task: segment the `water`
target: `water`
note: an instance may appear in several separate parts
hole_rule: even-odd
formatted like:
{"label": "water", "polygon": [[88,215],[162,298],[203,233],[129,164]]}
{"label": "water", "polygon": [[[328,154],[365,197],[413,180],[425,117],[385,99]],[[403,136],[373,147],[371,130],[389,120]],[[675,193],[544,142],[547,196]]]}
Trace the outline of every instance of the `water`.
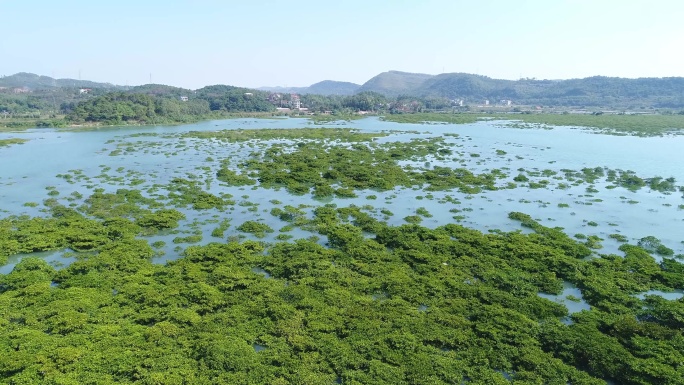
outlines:
{"label": "water", "polygon": [[7,274],[11,272],[15,265],[19,263],[23,259],[28,257],[41,258],[45,260],[49,264],[57,269],[66,267],[77,260],[76,259],[71,251],[72,250],[64,249],[66,250],[50,251],[22,254],[13,255],[8,258],[8,263],[3,266],[0,266],[0,274]]}
{"label": "water", "polygon": [[253,268],[252,267],[251,272],[261,275],[266,279],[267,279],[271,278],[271,274],[261,268]]}
{"label": "water", "polygon": [[657,290],[650,290],[643,293],[638,294],[636,297],[643,300],[648,295],[653,295],[662,297],[664,299],[673,301],[678,300],[684,297],[684,290],[678,290],[671,292],[665,292]]}
{"label": "water", "polygon": [[537,294],[541,297],[548,299],[557,303],[565,305],[569,314],[577,313],[583,310],[590,310],[590,305],[585,301],[579,288],[568,282],[563,282],[563,290],[561,294],[557,295],[542,293]]}
{"label": "water", "polygon": [[[559,184],[567,181],[549,176],[550,187],[536,189],[525,187],[463,195],[459,191],[428,192],[418,188],[400,188],[393,191],[357,191],[358,198],[312,199],[310,195],[296,196],[284,190],[225,186],[213,179],[221,160],[228,158],[233,166],[252,151],[263,151],[264,145],[256,143],[226,143],[213,140],[178,139],[177,135],[188,132],[230,129],[320,127],[305,119],[233,119],[178,126],[108,128],[79,132],[37,129],[14,133],[0,133],[0,138],[16,137],[30,140],[26,144],[0,148],[0,215],[44,215],[44,206],[28,207],[27,202],[40,203],[49,197],[47,187],[56,189],[61,203],[78,205],[83,201],[73,193],[88,197],[96,187],[112,193],[120,188],[139,189],[147,196],[165,196],[166,191],[154,186],[167,184],[176,177],[199,181],[204,189],[216,195],[231,194],[237,204],[222,211],[182,209],[187,217],[177,230],[149,237],[149,242],[164,241],[155,262],[160,263],[179,258],[188,243],[174,243],[174,239],[198,233],[203,237],[197,244],[224,242],[228,239],[251,239],[273,242],[287,223],[269,214],[273,207],[300,206],[310,218],[313,208],[330,202],[340,207],[372,205],[376,218],[384,219],[381,208],[395,213],[386,219],[390,225],[402,225],[406,216],[415,214],[417,208],[424,207],[433,216],[422,220],[428,228],[456,222],[482,231],[498,229],[508,231],[521,229],[520,224],[507,218],[510,211],[526,212],[546,226],[561,227],[570,235],[580,234],[602,238],[597,253],[623,254],[618,250],[620,243],[610,238],[610,234],[622,234],[632,243],[645,236],[654,235],[677,254],[684,253],[683,238],[684,216],[682,192],[664,194],[644,188],[634,193],[621,188],[608,189],[604,182],[594,184],[595,192],[588,193],[586,184],[561,189]],[[399,124],[368,118],[356,121],[339,123],[330,127],[355,127],[364,132],[388,132],[391,136],[375,139],[379,143],[458,134],[444,137],[454,153],[445,160],[427,159],[431,166],[465,167],[478,174],[500,168],[512,177],[521,169],[541,171],[548,169],[562,174],[561,169],[579,170],[585,167],[602,167],[634,171],[642,178],[656,176],[676,178],[678,184],[684,184],[683,154],[684,136],[645,138],[594,134],[587,130],[564,128],[550,130],[506,128],[499,122],[481,122],[463,125],[433,124]],[[257,220],[275,229],[262,239],[235,229],[246,220]],[[325,244],[326,238],[298,228],[288,232],[294,239],[318,236],[319,244]],[[231,225],[221,238],[212,237],[211,232],[222,219],[230,219]],[[8,273],[22,256],[14,256],[0,271]],[[69,263],[48,253],[37,256]],[[457,203],[444,201],[447,195]],[[365,199],[374,194],[376,199]]]}

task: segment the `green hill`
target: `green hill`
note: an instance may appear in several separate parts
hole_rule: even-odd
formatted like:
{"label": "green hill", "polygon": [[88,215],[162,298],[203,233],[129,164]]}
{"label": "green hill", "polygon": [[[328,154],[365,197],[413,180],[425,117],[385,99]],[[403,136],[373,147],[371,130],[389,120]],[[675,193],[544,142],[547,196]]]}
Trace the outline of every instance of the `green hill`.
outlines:
{"label": "green hill", "polygon": [[51,77],[22,72],[13,75],[0,77],[0,87],[15,88],[20,88],[25,87],[31,90],[39,90],[59,88],[98,88],[116,90],[124,89],[126,87],[114,85],[110,83],[100,83],[86,80],[68,79],[55,79]]}
{"label": "green hill", "polygon": [[314,84],[308,87],[305,93],[311,94],[326,95],[353,95],[360,87],[360,85],[354,83],[328,80],[325,80]]}
{"label": "green hill", "polygon": [[388,96],[407,95],[415,97],[436,97],[454,99],[461,99],[470,104],[481,103],[485,100],[495,103],[501,100],[511,100],[513,104],[534,105],[617,107],[631,107],[680,108],[684,107],[684,78],[679,77],[661,78],[642,78],[634,79],[598,76],[580,79],[554,80],[521,79],[516,81],[490,78],[485,76],[463,73],[450,73],[433,76],[420,74],[413,74],[391,71],[378,75],[362,85],[359,91],[374,91]]}
{"label": "green hill", "polygon": [[369,91],[383,94],[387,96],[396,96],[404,94],[415,94],[415,92],[424,82],[433,77],[433,75],[395,71],[384,72],[370,79],[359,88],[356,92],[365,92]]}
{"label": "green hill", "polygon": [[257,90],[279,93],[311,94],[328,96],[331,95],[353,95],[359,89],[360,85],[354,83],[329,80],[325,80],[306,87],[261,87]]}

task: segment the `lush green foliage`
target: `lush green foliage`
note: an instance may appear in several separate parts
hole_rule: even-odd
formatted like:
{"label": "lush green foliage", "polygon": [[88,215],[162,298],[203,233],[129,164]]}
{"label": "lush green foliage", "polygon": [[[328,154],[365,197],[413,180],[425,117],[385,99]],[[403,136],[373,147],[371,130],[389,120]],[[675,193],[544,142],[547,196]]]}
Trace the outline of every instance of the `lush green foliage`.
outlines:
{"label": "lush green foliage", "polygon": [[[674,252],[653,236],[620,247],[621,256],[595,254],[603,239],[578,233],[573,240],[559,228],[546,227],[525,213],[511,212],[509,218],[520,223],[525,231],[479,231],[447,222],[433,229],[419,225],[442,213],[419,206],[435,198],[456,205],[485,189],[495,189],[512,180],[546,187],[553,180],[582,185],[591,193],[601,180],[629,189],[648,188],[668,193],[677,190],[674,178],[640,178],[632,172],[598,167],[579,170],[518,170],[509,175],[495,168],[478,175],[464,168],[434,166],[427,162],[485,159],[485,149],[459,151],[444,138],[424,138],[406,142],[374,141],[380,136],[352,130],[310,129],[302,130],[241,130],[169,135],[172,151],[194,151],[209,164],[140,191],[131,188],[97,189],[88,198],[47,186],[47,199],[45,217],[11,216],[0,220],[0,258],[37,251],[66,250],[74,262],[59,271],[38,258],[25,257],[9,274],[0,276],[0,383],[109,384],[335,384],[604,384],[606,379],[621,384],[681,384],[684,377],[684,300],[669,301],[643,293],[652,290],[670,291],[684,288],[684,265],[671,257]],[[324,198],[333,195],[389,198],[388,194],[357,190],[373,188],[383,190],[406,186],[422,191],[404,225],[391,226],[384,222],[394,214],[386,208],[326,205],[290,205],[287,194],[271,200],[270,221],[282,221],[282,228],[263,218],[245,217],[235,209],[258,210],[246,190],[237,204],[213,182],[214,176],[225,184],[280,188]],[[576,312],[539,294],[559,295],[569,283],[582,292],[564,299],[589,305],[592,309]],[[117,142],[117,152],[157,151],[155,141]],[[288,242],[235,242],[249,235],[227,235],[233,219],[237,231],[280,241],[312,236]],[[183,257],[161,266],[152,259],[163,254],[169,241]],[[215,243],[188,246],[207,239],[196,225],[197,218],[206,219]],[[68,184],[90,182],[81,170],[58,175]],[[207,141],[223,148],[221,153],[203,153]],[[454,189],[465,193],[456,197],[429,192]],[[98,180],[115,179],[104,165]],[[469,158],[471,151],[483,152],[482,158]],[[468,209],[457,205],[448,211],[459,213]],[[58,202],[74,199],[68,208]],[[615,233],[609,237],[629,241]]]}
{"label": "lush green foliage", "polygon": [[[150,245],[133,237],[139,231],[134,223],[118,216],[102,220],[87,219],[68,209],[55,207],[55,219],[11,218],[3,220],[0,235],[5,245],[14,240],[14,251],[74,246],[93,251],[59,272],[39,259],[26,258],[9,274],[0,278],[0,377],[11,383],[214,383],[261,384],[348,383],[387,384],[509,383],[504,374],[521,383],[602,384],[605,377],[622,384],[681,383],[684,352],[682,303],[648,297],[643,301],[631,295],[645,290],[674,288],[684,284],[684,265],[669,259],[658,265],[641,247],[626,245],[624,258],[609,256],[586,260],[587,249],[558,230],[543,227],[523,213],[510,213],[535,233],[483,233],[451,224],[432,230],[417,225],[387,226],[357,208],[318,207],[311,224],[328,239],[329,248],[307,240],[276,244],[266,250],[258,242],[220,243],[188,247],[183,258],[165,265],[153,265]],[[537,296],[538,292],[559,293],[563,279],[578,286],[593,309],[572,315],[570,325],[559,321],[568,314],[565,307]],[[239,227],[256,233],[258,222],[245,222]],[[38,247],[38,234],[57,243]]]}
{"label": "lush green foliage", "polygon": [[292,194],[307,194],[313,187],[313,196],[324,197],[333,195],[344,196],[356,196],[350,189],[370,189],[387,190],[400,186],[412,186],[426,184],[428,190],[441,190],[457,188],[464,192],[475,193],[485,189],[496,189],[495,182],[497,178],[503,176],[494,172],[488,174],[476,175],[465,169],[454,169],[442,167],[436,167],[426,170],[405,169],[399,165],[398,160],[408,160],[429,155],[440,157],[450,154],[451,150],[445,146],[441,138],[436,139],[414,140],[404,143],[400,142],[377,145],[354,144],[350,147],[331,145],[319,142],[299,142],[296,146],[282,145],[273,145],[262,154],[255,154],[240,164],[241,168],[258,180],[261,186],[268,187],[285,186]]}
{"label": "lush green foliage", "polygon": [[243,88],[221,85],[210,86],[197,90],[196,95],[197,98],[207,101],[211,110],[216,111],[239,112],[265,112],[274,111],[275,107],[267,100],[268,93]]}
{"label": "lush green foliage", "polygon": [[185,102],[175,99],[156,97],[144,94],[114,92],[82,102],[75,106],[67,117],[69,121],[76,123],[85,122],[102,122],[106,124],[137,123],[149,123],[169,121],[178,122],[188,121],[190,116],[199,117],[209,113],[209,107],[205,101],[194,100]]}
{"label": "lush green foliage", "polygon": [[272,233],[274,230],[269,226],[263,223],[258,222],[249,220],[243,223],[237,227],[237,230],[244,232],[253,234],[259,238],[263,238],[266,233]]}

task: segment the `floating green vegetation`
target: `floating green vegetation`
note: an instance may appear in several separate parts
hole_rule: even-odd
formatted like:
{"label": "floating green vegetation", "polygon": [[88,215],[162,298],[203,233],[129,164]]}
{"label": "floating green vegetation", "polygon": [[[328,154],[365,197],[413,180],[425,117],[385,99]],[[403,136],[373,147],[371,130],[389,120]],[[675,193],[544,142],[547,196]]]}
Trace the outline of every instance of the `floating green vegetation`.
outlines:
{"label": "floating green vegetation", "polygon": [[651,253],[655,253],[659,255],[666,256],[673,256],[675,251],[671,249],[662,244],[660,240],[653,236],[642,237],[638,242],[638,246]]}
{"label": "floating green vegetation", "polygon": [[430,139],[416,139],[409,142],[398,142],[379,145],[352,144],[351,146],[333,146],[318,142],[299,143],[295,146],[279,144],[272,145],[262,153],[254,153],[238,166],[244,170],[243,174],[257,179],[262,187],[286,187],[289,192],[296,194],[308,194],[312,188],[314,197],[322,198],[335,195],[341,197],[356,197],[354,190],[363,189],[389,190],[399,186],[408,187],[426,185],[426,190],[458,189],[467,193],[476,193],[484,189],[494,190],[496,180],[506,176],[499,170],[488,174],[476,175],[463,168],[455,169],[444,167],[434,167],[430,169],[419,169],[400,166],[399,161],[418,161],[429,155],[446,155],[452,151],[443,143],[443,137]]}
{"label": "floating green vegetation", "polygon": [[300,129],[262,129],[207,131],[191,131],[181,136],[183,138],[208,139],[214,139],[229,142],[240,142],[252,140],[265,140],[278,139],[301,140],[338,140],[348,142],[361,142],[374,140],[375,138],[387,136],[387,134],[375,133],[361,133],[357,130],[346,128],[302,128]]}
{"label": "floating green vegetation", "polygon": [[189,236],[181,237],[176,237],[173,239],[173,243],[177,244],[182,243],[196,243],[201,242],[203,238],[201,234],[194,234]]}
{"label": "floating green vegetation", "polygon": [[480,116],[476,114],[460,113],[414,113],[412,114],[389,114],[382,117],[381,119],[387,121],[399,123],[412,123],[416,124],[432,122],[436,122],[454,124],[465,124],[474,123],[479,120]]}
{"label": "floating green vegetation", "polygon": [[201,183],[197,181],[193,181],[181,178],[174,178],[168,187],[169,191],[168,197],[173,203],[179,206],[184,206],[191,205],[193,209],[197,210],[216,209],[222,210],[227,206],[231,206],[236,203],[228,196],[224,197],[219,197],[205,191],[200,187]]}
{"label": "floating green vegetation", "polygon": [[162,248],[166,245],[166,242],[164,241],[158,240],[160,241],[156,241],[151,244],[152,247],[157,249]]}
{"label": "floating green vegetation", "polygon": [[250,220],[243,223],[239,226],[237,228],[239,231],[252,234],[259,238],[265,237],[267,233],[271,233],[275,231],[271,227],[266,224]]}
{"label": "floating green vegetation", "polygon": [[214,237],[219,238],[223,238],[224,236],[225,231],[229,229],[230,225],[230,219],[224,219],[220,222],[219,226],[212,230],[211,236]]}
{"label": "floating green vegetation", "polygon": [[[613,134],[628,134],[642,136],[656,136],[679,131],[684,130],[684,115],[628,115],[602,114],[598,115],[586,114],[522,114],[514,116],[514,119],[522,122],[556,126],[564,126],[585,127],[589,128],[600,129],[602,133]],[[510,120],[512,116],[498,116],[502,119]]]}
{"label": "floating green vegetation", "polygon": [[422,216],[426,218],[430,218],[433,216],[427,209],[423,207],[420,207],[415,210],[415,212],[416,214]]}
{"label": "floating green vegetation", "polygon": [[614,239],[619,242],[623,243],[628,242],[628,238],[625,236],[621,234],[617,233],[614,233],[609,235],[610,238]]}
{"label": "floating green vegetation", "polygon": [[337,113],[333,114],[319,114],[308,116],[309,120],[315,124],[319,125],[327,123],[335,122],[340,121],[345,121],[347,122],[364,118],[364,115],[347,113],[348,114],[342,113]]}
{"label": "floating green vegetation", "polygon": [[[313,226],[328,242],[327,247],[317,243],[318,236],[266,246],[249,240],[177,248],[185,257],[163,265],[153,264],[154,249],[136,236],[140,230],[133,221],[119,217],[88,219],[73,211],[54,205],[52,218],[13,217],[0,220],[0,248],[5,254],[76,246],[91,251],[59,271],[37,258],[24,258],[10,274],[0,276],[0,350],[0,378],[7,383],[87,383],[91,378],[117,383],[303,383],[447,384],[468,381],[476,383],[508,383],[503,371],[515,382],[605,384],[604,377],[621,384],[676,383],[681,378],[678,368],[684,357],[682,303],[648,295],[643,301],[635,295],[650,290],[674,290],[684,283],[684,265],[671,258],[658,264],[643,247],[622,245],[623,257],[609,255],[586,259],[592,249],[557,229],[544,227],[523,212],[508,215],[535,232],[528,234],[496,231],[486,234],[451,223],[432,230],[415,224],[391,227],[357,207],[320,206],[314,210]],[[566,296],[567,301],[586,301],[592,308],[569,316],[567,307],[540,297],[539,293],[560,294],[566,281],[582,290],[582,298]],[[258,222],[243,222],[242,231],[267,231]]]}
{"label": "floating green vegetation", "polygon": [[244,175],[238,174],[234,171],[228,168],[228,164],[223,162],[220,169],[217,171],[216,176],[218,180],[226,183],[232,186],[240,186],[255,185],[256,181]]}
{"label": "floating green vegetation", "polygon": [[21,144],[25,143],[29,140],[28,139],[14,138],[10,138],[6,139],[0,139],[0,147],[6,147],[17,144]]}
{"label": "floating green vegetation", "polygon": [[518,128],[553,129],[553,126],[561,126],[582,127],[599,130],[600,133],[620,135],[656,136],[671,133],[676,133],[684,129],[684,115],[646,115],[636,114],[632,115],[622,114],[556,114],[538,113],[532,114],[498,115],[475,113],[416,113],[412,114],[396,114],[386,115],[382,119],[398,123],[420,123],[437,122],[457,124],[473,123],[482,119],[512,121],[506,126]]}
{"label": "floating green vegetation", "polygon": [[417,215],[411,215],[403,218],[405,222],[412,224],[417,224],[421,223],[423,219],[421,216]]}

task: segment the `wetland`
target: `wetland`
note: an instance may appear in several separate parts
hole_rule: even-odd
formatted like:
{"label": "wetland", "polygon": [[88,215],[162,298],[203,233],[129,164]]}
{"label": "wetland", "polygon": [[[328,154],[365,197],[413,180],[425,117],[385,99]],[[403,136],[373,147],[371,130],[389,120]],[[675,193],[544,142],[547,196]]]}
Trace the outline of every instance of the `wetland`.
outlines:
{"label": "wetland", "polygon": [[445,123],[427,115],[389,119],[313,120],[298,118],[217,120],[177,126],[115,127],[78,131],[39,128],[0,134],[0,284],[0,378],[9,383],[49,383],[444,384],[465,383],[680,384],[684,375],[684,170],[681,166],[684,137],[670,133],[673,124],[655,125],[651,137],[633,132],[642,117],[625,117],[617,124],[568,123],[568,118],[479,119],[454,115]]}

